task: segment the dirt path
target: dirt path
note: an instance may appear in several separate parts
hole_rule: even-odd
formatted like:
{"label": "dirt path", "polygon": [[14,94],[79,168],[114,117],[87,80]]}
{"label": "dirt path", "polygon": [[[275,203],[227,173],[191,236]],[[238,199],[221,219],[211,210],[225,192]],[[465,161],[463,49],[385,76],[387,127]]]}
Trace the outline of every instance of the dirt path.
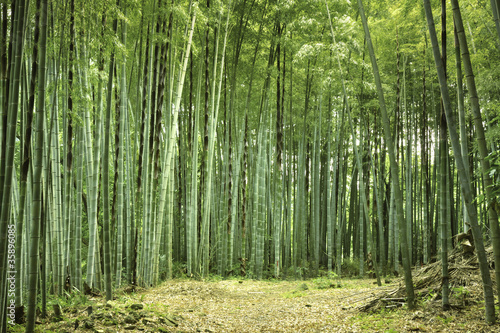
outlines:
{"label": "dirt path", "polygon": [[349,292],[353,294],[366,291],[362,289],[348,289],[344,288],[312,289],[316,286],[309,282],[273,282],[228,280],[217,282],[175,281],[161,286],[153,291],[148,291],[144,298],[144,302],[168,304],[167,311],[177,317],[179,325],[172,331],[197,332],[336,332],[341,330],[352,331],[352,326],[349,319],[354,315],[353,311],[342,309],[344,305],[341,299]]}
{"label": "dirt path", "polygon": [[[104,333],[127,332],[211,332],[216,333],[235,332],[239,333],[254,332],[428,332],[500,332],[500,325],[486,326],[484,319],[484,305],[471,299],[465,307],[455,306],[451,311],[442,312],[440,299],[420,299],[416,310],[410,311],[404,308],[385,310],[370,314],[361,312],[357,308],[374,297],[396,289],[395,284],[378,287],[370,280],[353,279],[341,281],[342,287],[337,286],[338,281],[324,278],[305,281],[272,281],[230,280],[216,281],[172,280],[152,289],[144,289],[130,294],[123,289],[116,292],[114,300],[106,303],[102,296],[88,298],[81,295],[73,295],[62,304],[63,316],[57,319],[52,312],[37,325],[35,332],[85,332]],[[23,325],[12,328],[12,332],[24,332]],[[466,302],[465,298],[455,301]]]}
{"label": "dirt path", "polygon": [[500,332],[500,325],[488,326],[484,323],[482,310],[479,305],[465,310],[455,310],[444,313],[440,310],[439,301],[430,302],[414,311],[398,310],[369,315],[358,311],[354,308],[371,295],[385,289],[395,288],[389,285],[378,288],[373,285],[373,280],[343,280],[341,289],[322,280],[273,282],[244,280],[245,281],[230,280],[214,282],[175,280],[147,292],[143,296],[143,303],[165,304],[166,311],[178,319],[178,327],[168,329],[173,332],[339,332]]}

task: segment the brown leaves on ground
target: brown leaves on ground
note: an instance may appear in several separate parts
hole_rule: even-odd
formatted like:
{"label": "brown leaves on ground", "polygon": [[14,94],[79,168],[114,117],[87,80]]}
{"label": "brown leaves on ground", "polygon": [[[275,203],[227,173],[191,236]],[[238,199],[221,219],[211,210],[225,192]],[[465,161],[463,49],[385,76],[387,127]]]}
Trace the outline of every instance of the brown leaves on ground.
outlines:
{"label": "brown leaves on ground", "polygon": [[392,310],[382,310],[377,313],[360,313],[356,307],[374,294],[397,289],[397,285],[374,286],[373,280],[354,279],[341,281],[342,287],[337,288],[337,280],[331,280],[330,284],[325,278],[302,282],[298,281],[277,281],[229,280],[214,282],[208,282],[177,280],[169,282],[144,294],[145,302],[168,305],[168,311],[179,318],[179,326],[168,330],[174,332],[441,332],[485,332],[500,331],[500,326],[487,326],[484,321],[480,303],[466,308],[442,312],[438,301],[429,300],[419,305],[415,311],[408,311],[405,307]]}
{"label": "brown leaves on ground", "polygon": [[[319,278],[306,281],[284,281],[222,280],[216,281],[174,280],[165,282],[160,286],[129,295],[123,293],[107,305],[100,299],[92,299],[79,309],[63,309],[64,321],[56,323],[47,322],[37,327],[37,331],[70,332],[253,332],[493,332],[500,331],[500,325],[487,326],[484,321],[484,313],[481,302],[443,312],[440,308],[440,300],[421,300],[415,311],[409,311],[404,307],[392,309],[382,309],[373,313],[360,312],[358,306],[379,294],[392,292],[400,287],[396,284],[377,287],[372,280],[359,279],[343,280]],[[92,315],[88,315],[86,309],[91,303],[94,309]]]}
{"label": "brown leaves on ground", "polygon": [[241,284],[236,279],[216,282],[176,281],[164,284],[154,293],[148,292],[145,300],[157,303],[169,304],[168,310],[180,316],[179,327],[171,331],[188,332],[302,332],[339,331],[339,329],[347,329],[351,326],[345,311],[338,300],[339,295],[345,295],[348,289],[314,289],[313,283],[296,281],[292,282],[282,281],[272,282],[245,280]]}

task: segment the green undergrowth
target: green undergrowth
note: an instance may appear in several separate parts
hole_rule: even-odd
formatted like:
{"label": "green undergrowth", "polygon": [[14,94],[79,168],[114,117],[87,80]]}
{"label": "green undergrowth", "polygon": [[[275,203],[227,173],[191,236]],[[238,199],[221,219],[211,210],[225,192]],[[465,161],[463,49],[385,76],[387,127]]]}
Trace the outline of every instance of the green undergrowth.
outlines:
{"label": "green undergrowth", "polygon": [[[397,309],[399,310],[382,310],[376,313],[359,313],[358,315],[354,316],[349,319],[352,325],[364,331],[379,332],[401,332],[401,316],[404,314],[401,312],[406,310]],[[418,326],[413,328],[418,331],[419,330]]]}
{"label": "green undergrowth", "polygon": [[[106,301],[103,295],[98,294],[93,296],[85,295],[77,290],[59,297],[50,297],[47,302],[47,317],[38,317],[35,332],[49,333],[54,332],[60,333],[77,331],[102,332],[106,333],[120,331],[149,331],[160,332],[167,331],[167,327],[177,326],[177,319],[168,312],[168,304],[144,302],[144,289],[140,288],[136,292],[129,287],[114,289],[112,301]],[[8,327],[8,332],[24,332],[25,328],[24,324]],[[56,316],[56,308],[60,308],[61,316]],[[40,306],[36,313],[41,313]]]}

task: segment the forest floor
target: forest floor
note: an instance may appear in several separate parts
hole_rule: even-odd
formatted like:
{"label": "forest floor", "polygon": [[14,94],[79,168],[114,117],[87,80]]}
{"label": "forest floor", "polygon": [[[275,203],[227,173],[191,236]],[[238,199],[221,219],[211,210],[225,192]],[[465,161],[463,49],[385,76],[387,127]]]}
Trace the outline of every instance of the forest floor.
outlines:
{"label": "forest floor", "polygon": [[[228,279],[224,280],[214,278],[204,281],[178,279],[165,282],[158,287],[138,290],[130,294],[122,290],[116,291],[113,301],[106,303],[102,297],[72,296],[61,304],[62,318],[50,317],[39,321],[36,332],[104,332],[299,332],[500,332],[500,324],[489,326],[484,322],[484,302],[472,300],[468,293],[456,293],[451,296],[452,310],[442,312],[440,300],[431,297],[432,293],[423,298],[419,297],[417,308],[409,312],[404,306],[388,309],[379,307],[372,311],[362,311],[365,304],[378,295],[389,294],[394,290],[401,288],[400,280],[388,281],[379,288],[372,279],[332,279],[321,277],[312,280],[296,281],[269,280],[264,281]],[[11,330],[17,332],[23,331],[20,325]]]}

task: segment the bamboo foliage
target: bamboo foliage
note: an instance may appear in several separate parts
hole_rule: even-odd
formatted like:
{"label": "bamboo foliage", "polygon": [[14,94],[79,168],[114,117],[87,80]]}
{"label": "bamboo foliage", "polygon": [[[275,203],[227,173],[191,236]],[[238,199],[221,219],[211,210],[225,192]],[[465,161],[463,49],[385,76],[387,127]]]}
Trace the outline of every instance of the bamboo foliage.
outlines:
{"label": "bamboo foliage", "polygon": [[362,19],[373,69],[379,100],[381,113],[382,113],[385,139],[387,143],[387,148],[389,152],[391,170],[393,187],[394,187],[394,196],[397,203],[396,205],[397,219],[399,223],[401,239],[401,249],[403,260],[406,290],[410,309],[414,307],[414,295],[408,249],[408,243],[402,203],[401,189],[399,183],[399,172],[394,153],[393,141],[391,135],[390,126],[385,105],[385,101],[376,60],[373,48],[366,18],[363,9],[363,5],[361,0],[358,0],[358,4],[360,8],[360,12]]}
{"label": "bamboo foliage", "polygon": [[[216,47],[214,53],[214,64],[213,75],[214,79],[212,85],[212,92],[211,111],[209,121],[209,136],[207,160],[206,183],[204,187],[205,190],[203,204],[203,212],[201,244],[198,259],[201,260],[202,265],[201,276],[208,276],[209,253],[209,239],[210,215],[212,185],[214,152],[215,140],[216,122],[218,117],[220,100],[225,51],[227,40],[229,19],[231,7],[231,1],[230,1],[227,8],[228,12],[225,27],[225,34],[224,34],[222,55],[220,63],[221,68],[218,80],[216,81],[217,75],[218,53],[218,35],[216,38]],[[216,82],[218,82],[217,97],[217,101],[215,101],[216,91]],[[218,23],[220,27],[221,17],[219,16]]]}
{"label": "bamboo foliage", "polygon": [[[487,207],[489,224],[491,227],[491,233],[494,250],[495,261],[500,261],[500,228],[498,225],[499,220],[498,213],[500,210],[500,206],[492,191],[493,181],[490,175],[491,166],[487,156],[490,154],[487,148],[482,118],[479,105],[479,99],[477,93],[476,85],[469,53],[467,41],[465,35],[463,23],[458,1],[454,0],[452,4],[454,18],[461,52],[464,63],[464,68],[467,86],[469,91],[471,106],[476,134],[476,140],[479,152],[479,157],[486,195],[490,203]],[[500,267],[496,267],[495,272],[497,279],[497,292],[500,293],[500,281]],[[464,162],[464,167],[468,169],[466,164]]]}
{"label": "bamboo foliage", "polygon": [[475,208],[472,202],[472,196],[468,174],[466,174],[456,129],[454,117],[452,116],[449,104],[450,100],[444,71],[436,36],[431,7],[429,1],[425,0],[424,2],[430,37],[432,42],[433,52],[439,79],[442,98],[452,145],[454,153],[456,157],[455,161],[457,166],[457,170],[459,174],[461,191],[464,197],[478,254],[478,259],[483,281],[483,286],[485,297],[485,303],[486,321],[489,323],[495,323],[495,318],[494,299],[490,276],[487,267],[487,262],[484,247],[483,240],[479,226]]}
{"label": "bamboo foliage", "polygon": [[[171,138],[168,140],[167,153],[163,161],[163,170],[168,170],[171,172],[163,172],[162,185],[158,217],[159,219],[159,224],[161,227],[165,206],[169,179],[174,177],[173,174],[173,166],[172,164],[174,152],[175,137],[175,133],[181,101],[182,92],[186,70],[189,58],[194,26],[196,19],[196,11],[194,11],[189,31],[189,35],[183,56],[182,67],[179,72],[179,76],[177,82],[176,96],[173,108],[174,113],[169,132]],[[172,199],[172,190],[169,194],[169,203]],[[171,249],[167,249],[169,258],[171,255]],[[170,180],[171,187],[174,180]]]}
{"label": "bamboo foliage", "polygon": [[[159,0],[107,2],[20,0],[0,4],[0,214],[1,302],[9,302],[5,280],[8,268],[7,229],[15,223],[16,311],[27,304],[30,329],[34,326],[38,298],[44,315],[48,298],[76,291],[106,290],[106,297],[125,285],[149,287],[175,277],[244,276],[255,278],[311,278],[328,271],[329,277],[363,276],[373,268],[379,278],[404,270],[409,306],[414,304],[410,268],[441,254],[444,265],[456,234],[471,227],[475,240],[483,237],[479,224],[491,227],[491,240],[498,238],[495,205],[498,139],[494,83],[498,35],[481,34],[476,26],[465,27],[460,18],[490,15],[489,9],[464,7],[461,14],[457,1],[451,2],[456,28],[457,105],[460,119],[460,142],[455,142],[453,122],[440,125],[440,94],[446,101],[446,85],[437,59],[438,81],[429,65],[429,46],[438,57],[437,40],[431,33],[431,44],[419,30],[422,5],[408,6],[409,2],[370,4],[373,17],[367,18],[361,0],[357,6],[329,0],[296,4],[258,2],[253,0],[192,2]],[[484,276],[487,322],[494,317],[482,253],[480,257]],[[484,23],[488,30],[498,23],[498,1],[492,0],[493,21]],[[475,58],[469,59],[467,42],[474,37]],[[472,68],[489,68],[479,73],[474,81]],[[465,74],[469,95],[461,91]],[[331,33],[325,35],[320,27],[329,24]],[[443,269],[443,282],[453,278]],[[377,58],[370,32],[377,41]],[[374,83],[366,66],[372,64]],[[484,63],[483,55],[490,57],[492,65]],[[447,305],[445,282],[442,302]],[[371,19],[381,23],[368,26]],[[4,307],[0,318],[7,319]],[[358,25],[354,12],[362,19]]]}

